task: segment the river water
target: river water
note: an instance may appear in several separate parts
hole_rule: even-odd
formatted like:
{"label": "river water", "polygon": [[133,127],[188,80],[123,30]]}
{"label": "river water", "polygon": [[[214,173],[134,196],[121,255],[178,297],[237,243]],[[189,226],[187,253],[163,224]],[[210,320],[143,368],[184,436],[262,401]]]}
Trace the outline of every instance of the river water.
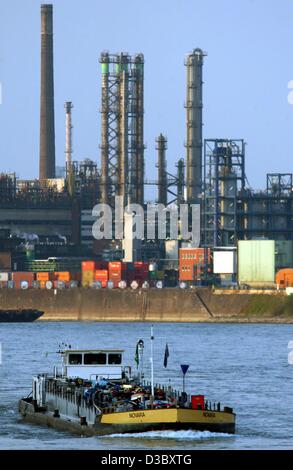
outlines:
{"label": "river water", "polygon": [[[293,365],[288,364],[288,342],[293,340],[293,325],[225,324],[154,324],[155,341],[154,345],[155,383],[168,384],[170,378],[173,385],[182,388],[181,364],[191,364],[185,380],[187,393],[204,394],[211,402],[218,401],[233,408],[237,414],[237,430],[235,436],[205,432],[183,431],[171,432],[165,431],[103,437],[82,438],[67,433],[19,422],[17,400],[30,392],[32,375],[52,371],[54,365],[59,363],[60,359],[55,353],[60,343],[65,342],[79,348],[125,348],[125,364],[134,365],[135,343],[142,337],[145,342],[145,372],[148,379],[150,348],[150,325],[143,323],[53,323],[39,322],[27,324],[0,324],[0,338],[2,349],[2,362],[0,369],[0,449],[143,449],[149,450],[170,449],[293,449]],[[164,370],[163,361],[166,341],[169,347],[168,367]]]}

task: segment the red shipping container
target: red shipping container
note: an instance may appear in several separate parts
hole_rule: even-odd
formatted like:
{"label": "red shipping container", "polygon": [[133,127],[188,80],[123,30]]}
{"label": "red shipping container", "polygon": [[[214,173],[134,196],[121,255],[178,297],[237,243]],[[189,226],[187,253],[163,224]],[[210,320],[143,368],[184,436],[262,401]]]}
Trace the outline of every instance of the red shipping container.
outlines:
{"label": "red shipping container", "polygon": [[147,271],[149,270],[149,263],[145,262],[135,262],[133,263],[134,267],[134,270],[138,270]]}
{"label": "red shipping container", "polygon": [[95,273],[95,281],[97,281],[101,282],[102,286],[103,287],[107,287],[108,277],[108,271],[106,270],[96,270]]}
{"label": "red shipping container", "polygon": [[12,275],[12,279],[14,282],[14,287],[18,289],[22,288],[21,287],[21,282],[24,281],[28,282],[28,286],[32,288],[32,284],[35,279],[35,273],[31,272],[13,272]]}
{"label": "red shipping container", "polygon": [[94,271],[95,269],[95,262],[93,261],[83,261],[81,264],[82,271]]}
{"label": "red shipping container", "polygon": [[192,395],[191,398],[191,403],[192,409],[200,409],[204,410],[204,395]]}

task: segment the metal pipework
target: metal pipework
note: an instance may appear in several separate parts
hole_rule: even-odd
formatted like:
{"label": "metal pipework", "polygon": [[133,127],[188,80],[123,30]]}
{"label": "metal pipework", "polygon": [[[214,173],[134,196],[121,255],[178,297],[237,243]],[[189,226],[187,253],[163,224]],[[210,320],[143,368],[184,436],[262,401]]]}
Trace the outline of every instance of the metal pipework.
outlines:
{"label": "metal pipework", "polygon": [[187,87],[186,112],[187,134],[186,146],[187,152],[186,158],[187,172],[187,176],[186,180],[187,186],[187,199],[188,203],[198,203],[202,190],[202,128],[203,124],[202,119],[203,97],[202,98],[203,72],[203,59],[205,55],[201,49],[196,49],[188,55],[185,62],[187,69]]}
{"label": "metal pipework", "polygon": [[39,167],[39,176],[40,180],[55,177],[55,136],[54,113],[54,87],[53,64],[53,5],[43,4],[41,7],[41,86],[40,109],[40,144]]}
{"label": "metal pipework", "polygon": [[157,144],[156,148],[158,152],[158,203],[162,204],[167,207],[167,169],[166,158],[167,142],[167,138],[161,133],[156,140]]}

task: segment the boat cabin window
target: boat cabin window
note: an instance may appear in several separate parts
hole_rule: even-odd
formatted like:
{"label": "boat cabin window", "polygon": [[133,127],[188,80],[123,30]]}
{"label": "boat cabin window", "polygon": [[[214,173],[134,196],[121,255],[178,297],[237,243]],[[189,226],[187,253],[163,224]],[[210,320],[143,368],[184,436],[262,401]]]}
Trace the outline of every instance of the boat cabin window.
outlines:
{"label": "boat cabin window", "polygon": [[122,355],[118,353],[109,353],[108,358],[108,364],[111,364],[120,365],[122,361]]}
{"label": "boat cabin window", "polygon": [[69,364],[73,365],[77,365],[82,364],[82,354],[72,353],[70,354],[69,355],[69,360],[68,358]]}
{"label": "boat cabin window", "polygon": [[107,362],[107,357],[105,353],[88,353],[84,354],[84,364],[87,365],[97,364],[101,365],[105,365]]}

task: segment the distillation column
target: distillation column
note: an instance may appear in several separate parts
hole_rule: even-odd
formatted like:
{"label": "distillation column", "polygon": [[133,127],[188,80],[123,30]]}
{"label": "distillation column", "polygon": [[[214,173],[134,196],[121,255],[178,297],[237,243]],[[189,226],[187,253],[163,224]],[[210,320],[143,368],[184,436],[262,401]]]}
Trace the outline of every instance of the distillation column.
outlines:
{"label": "distillation column", "polygon": [[186,109],[187,131],[186,149],[187,149],[186,161],[187,169],[187,176],[186,180],[187,186],[187,203],[199,203],[202,187],[202,115],[203,101],[202,96],[203,74],[203,60],[204,54],[201,49],[196,49],[187,56],[185,63],[187,70],[187,92]]}
{"label": "distillation column", "polygon": [[124,207],[127,203],[128,195],[128,100],[129,78],[129,60],[127,54],[121,54],[120,61],[117,65],[117,71],[120,76],[119,83],[119,120],[118,157],[117,182],[117,195],[122,196]]}
{"label": "distillation column", "polygon": [[158,152],[158,203],[167,206],[167,170],[166,157],[167,141],[166,137],[160,134],[156,140],[157,144],[156,148]]}
{"label": "distillation column", "polygon": [[137,204],[144,205],[144,58],[143,54],[136,54],[134,61],[134,67],[136,78],[136,92],[137,102],[136,119],[137,131],[136,154],[136,182],[135,201]]}
{"label": "distillation column", "polygon": [[102,72],[102,77],[101,118],[101,185],[101,202],[105,204],[109,203],[109,156],[108,133],[108,114],[109,116],[108,110],[109,104],[108,106],[109,83],[108,85],[109,77],[109,57],[108,53],[103,53],[100,60],[101,64]]}

